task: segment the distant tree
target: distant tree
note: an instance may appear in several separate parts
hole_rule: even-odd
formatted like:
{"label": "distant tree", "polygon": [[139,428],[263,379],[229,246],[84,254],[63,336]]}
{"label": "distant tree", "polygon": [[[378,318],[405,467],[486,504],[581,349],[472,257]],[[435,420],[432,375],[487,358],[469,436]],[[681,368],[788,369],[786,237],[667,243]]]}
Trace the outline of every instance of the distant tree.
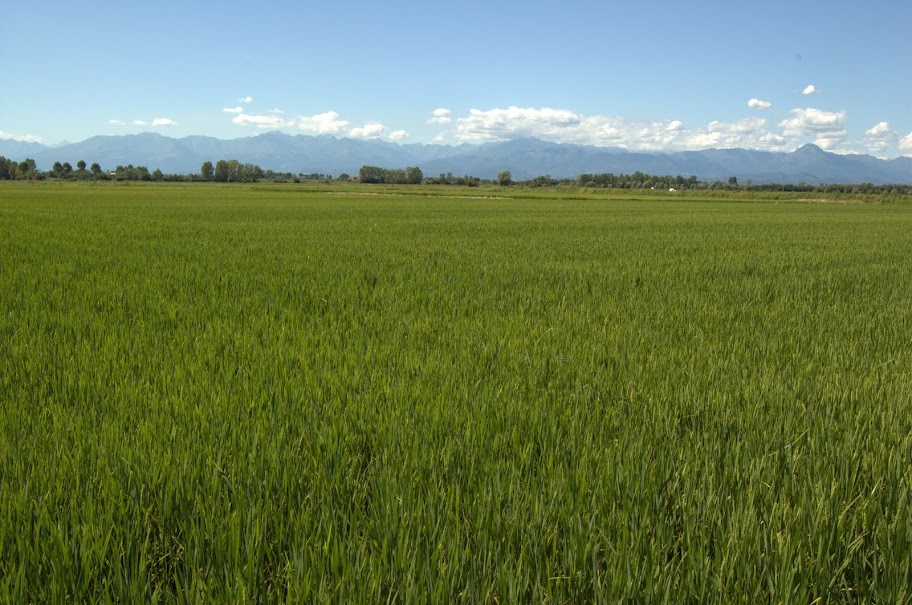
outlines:
{"label": "distant tree", "polygon": [[228,171],[228,162],[225,160],[218,160],[215,165],[214,180],[217,182],[227,182],[229,176]]}
{"label": "distant tree", "polygon": [[29,179],[35,178],[37,169],[35,161],[32,159],[28,158],[19,163],[17,173],[18,171],[18,178]]}
{"label": "distant tree", "polygon": [[385,170],[375,166],[369,166],[365,165],[360,168],[359,173],[359,179],[361,183],[382,183],[386,181],[384,179],[385,175]]}
{"label": "distant tree", "polygon": [[254,171],[255,167],[249,163],[239,163],[237,167],[237,176],[236,180],[239,182],[255,182],[255,178]]}
{"label": "distant tree", "polygon": [[337,178],[336,180],[341,181],[349,181],[351,178],[349,174],[345,173],[341,173]]}
{"label": "distant tree", "polygon": [[405,170],[399,169],[383,169],[383,176],[381,182],[389,184],[402,184],[406,183],[406,174]]}
{"label": "distant tree", "polygon": [[90,169],[93,174],[97,179],[98,177],[102,171],[102,170],[99,163],[96,162],[92,164]]}
{"label": "distant tree", "polygon": [[85,170],[87,165],[85,161],[80,159],[77,163],[77,169],[81,171]]}
{"label": "distant tree", "polygon": [[407,167],[405,173],[405,179],[406,183],[411,184],[421,184],[423,177],[423,173],[420,168],[416,167]]}
{"label": "distant tree", "polygon": [[0,155],[0,180],[5,180],[13,178],[10,170],[13,165],[11,161],[4,157]]}
{"label": "distant tree", "polygon": [[213,180],[214,174],[214,169],[213,165],[211,161],[207,161],[202,164],[200,171],[200,177],[205,181],[209,181]]}
{"label": "distant tree", "polygon": [[68,162],[64,162],[62,166],[63,171],[63,175],[65,178],[70,176],[69,175],[73,172],[73,168],[72,165]]}
{"label": "distant tree", "polygon": [[164,179],[164,175],[160,169],[156,168],[153,172],[151,176],[152,180],[159,181],[165,180]]}
{"label": "distant tree", "polygon": [[532,179],[530,183],[532,187],[549,187],[554,186],[558,184],[557,180],[552,178],[550,174],[545,175],[537,176]]}
{"label": "distant tree", "polygon": [[730,176],[728,180],[728,184],[732,186],[736,186],[738,185],[738,181],[736,176]]}
{"label": "distant tree", "polygon": [[63,175],[63,166],[61,162],[57,161],[52,166],[52,170],[55,175],[60,179]]}
{"label": "distant tree", "polygon": [[239,179],[240,170],[239,172],[240,164],[237,160],[230,160],[227,162],[228,166],[228,182],[237,182],[241,179]]}
{"label": "distant tree", "polygon": [[244,170],[245,178],[247,182],[257,182],[261,179],[265,178],[265,173],[263,169],[258,165],[254,165],[247,162],[244,166]]}
{"label": "distant tree", "polygon": [[512,175],[509,170],[505,170],[498,173],[497,178],[497,183],[501,186],[510,186],[512,183]]}

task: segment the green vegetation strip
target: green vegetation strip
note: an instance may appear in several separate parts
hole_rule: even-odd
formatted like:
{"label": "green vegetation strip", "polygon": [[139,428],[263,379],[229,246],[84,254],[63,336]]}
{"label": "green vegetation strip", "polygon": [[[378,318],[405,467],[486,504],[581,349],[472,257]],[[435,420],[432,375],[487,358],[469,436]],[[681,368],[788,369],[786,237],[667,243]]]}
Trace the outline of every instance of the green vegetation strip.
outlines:
{"label": "green vegetation strip", "polygon": [[0,187],[0,602],[466,602],[910,602],[912,591],[912,206],[780,204],[750,202],[450,199],[412,196],[323,195],[213,186],[39,186],[11,184]]}

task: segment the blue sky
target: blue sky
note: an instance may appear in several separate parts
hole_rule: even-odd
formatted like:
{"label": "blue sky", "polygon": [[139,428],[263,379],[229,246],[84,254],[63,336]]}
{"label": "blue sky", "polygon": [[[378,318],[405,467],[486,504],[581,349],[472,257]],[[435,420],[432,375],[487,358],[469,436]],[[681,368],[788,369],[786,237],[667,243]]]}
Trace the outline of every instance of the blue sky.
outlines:
{"label": "blue sky", "polygon": [[912,3],[907,0],[852,2],[611,2],[475,1],[447,4],[406,2],[187,2],[127,3],[102,0],[91,3],[13,3],[5,7],[0,49],[7,63],[0,89],[0,136],[55,144],[94,136],[155,131],[175,138],[193,134],[235,139],[268,131],[386,139],[403,143],[480,142],[532,136],[554,141],[654,150],[742,147],[789,151],[809,141],[836,152],[871,153],[885,158],[912,154]]}

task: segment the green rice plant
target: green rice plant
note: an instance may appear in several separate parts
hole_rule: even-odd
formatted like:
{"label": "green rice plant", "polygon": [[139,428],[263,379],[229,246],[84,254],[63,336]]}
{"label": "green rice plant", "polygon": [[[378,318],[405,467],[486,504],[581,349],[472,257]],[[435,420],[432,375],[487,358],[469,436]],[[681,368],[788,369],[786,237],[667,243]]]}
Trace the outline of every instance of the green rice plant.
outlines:
{"label": "green rice plant", "polygon": [[908,602],[912,601],[912,307],[912,207],[905,205],[780,204],[747,200],[481,199],[418,196],[406,191],[377,196],[267,186],[9,185],[0,186],[0,601],[19,602]]}

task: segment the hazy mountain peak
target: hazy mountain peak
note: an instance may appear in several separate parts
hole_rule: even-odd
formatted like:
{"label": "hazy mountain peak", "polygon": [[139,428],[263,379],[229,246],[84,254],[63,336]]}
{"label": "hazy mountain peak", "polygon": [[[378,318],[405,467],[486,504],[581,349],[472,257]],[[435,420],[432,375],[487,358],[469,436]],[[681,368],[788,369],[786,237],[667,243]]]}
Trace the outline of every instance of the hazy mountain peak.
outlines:
{"label": "hazy mountain peak", "polygon": [[795,150],[793,153],[797,154],[814,155],[824,155],[828,153],[814,143],[808,143]]}

